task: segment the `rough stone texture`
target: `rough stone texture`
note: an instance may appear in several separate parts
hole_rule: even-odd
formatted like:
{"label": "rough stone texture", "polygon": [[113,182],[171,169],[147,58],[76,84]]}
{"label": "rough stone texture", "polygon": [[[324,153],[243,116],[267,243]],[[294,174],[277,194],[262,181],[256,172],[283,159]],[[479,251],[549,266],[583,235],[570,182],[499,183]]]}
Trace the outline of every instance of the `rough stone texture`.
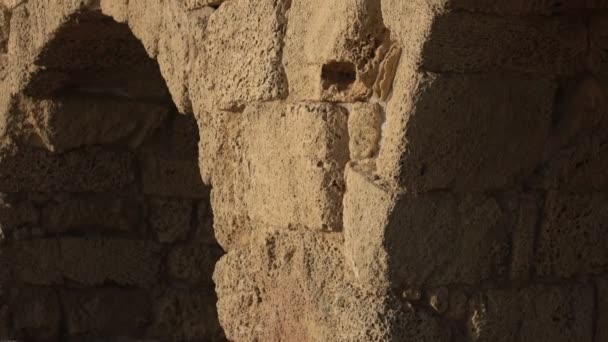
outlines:
{"label": "rough stone texture", "polygon": [[593,291],[591,286],[583,284],[554,286],[537,286],[516,290],[493,290],[478,294],[470,302],[469,317],[468,321],[469,329],[469,340],[476,341],[592,341],[593,331],[593,324],[592,315],[594,303]]}
{"label": "rough stone texture", "polygon": [[375,342],[406,341],[566,341],[605,342],[606,317],[608,152],[608,1],[602,0],[17,0],[1,0],[0,9],[0,340],[59,340],[348,341]]}

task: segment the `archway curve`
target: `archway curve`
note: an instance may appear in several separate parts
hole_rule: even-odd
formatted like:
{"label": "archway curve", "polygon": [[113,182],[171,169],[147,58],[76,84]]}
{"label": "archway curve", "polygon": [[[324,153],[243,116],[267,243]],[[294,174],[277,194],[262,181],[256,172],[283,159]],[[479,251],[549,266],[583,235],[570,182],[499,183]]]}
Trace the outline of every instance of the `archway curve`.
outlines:
{"label": "archway curve", "polygon": [[[203,184],[198,166],[198,127],[193,116],[179,114],[156,62],[149,58],[144,48],[128,27],[102,14],[97,7],[78,2],[59,22],[49,21],[41,31],[50,33],[43,43],[33,41],[30,47],[17,44],[21,37],[12,36],[14,72],[3,85],[10,87],[7,138],[2,151],[0,186],[3,197],[0,213],[3,236],[1,254],[3,268],[2,321],[9,324],[0,328],[1,338],[41,340],[116,338],[175,340],[223,340],[215,307],[216,298],[211,277],[215,263],[223,253],[214,238],[208,187]],[[42,24],[31,18],[44,12],[29,13],[18,9],[12,14],[33,26]],[[33,64],[21,69],[15,60],[19,55]]]}

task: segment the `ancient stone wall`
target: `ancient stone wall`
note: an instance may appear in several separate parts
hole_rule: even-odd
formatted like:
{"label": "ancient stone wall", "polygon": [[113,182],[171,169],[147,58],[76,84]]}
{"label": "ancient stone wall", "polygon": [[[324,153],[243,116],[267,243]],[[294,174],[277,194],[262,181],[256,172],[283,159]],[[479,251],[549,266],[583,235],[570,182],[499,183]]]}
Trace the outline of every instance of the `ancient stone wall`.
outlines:
{"label": "ancient stone wall", "polygon": [[[225,338],[237,341],[605,341],[608,337],[607,151],[608,123],[608,2],[601,0],[88,0],[4,0],[0,9],[0,192],[5,193],[0,216],[4,236],[0,334],[29,339],[113,337],[201,340]],[[36,310],[23,311],[28,300]],[[116,303],[128,302],[129,312]]]}

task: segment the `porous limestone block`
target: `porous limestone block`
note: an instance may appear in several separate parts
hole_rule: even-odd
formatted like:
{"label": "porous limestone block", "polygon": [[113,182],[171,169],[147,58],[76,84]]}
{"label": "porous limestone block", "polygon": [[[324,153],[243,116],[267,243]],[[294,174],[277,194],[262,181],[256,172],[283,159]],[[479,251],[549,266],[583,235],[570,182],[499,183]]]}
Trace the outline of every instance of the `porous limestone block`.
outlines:
{"label": "porous limestone block", "polygon": [[307,341],[381,341],[395,339],[401,341],[449,341],[449,335],[432,316],[410,307],[402,307],[400,303],[380,289],[376,289],[378,294],[362,291],[350,283],[345,272],[342,248],[342,238],[336,233],[321,234],[308,231],[261,231],[249,245],[234,249],[222,258],[216,267],[214,278],[218,300],[219,318],[229,340],[262,340],[266,341],[289,340],[294,336]]}
{"label": "porous limestone block", "polygon": [[39,221],[40,214],[37,208],[33,204],[33,203],[26,200],[12,198],[7,196],[8,197],[0,198],[0,240],[9,237],[21,228],[31,228],[37,225]]}
{"label": "porous limestone block", "polygon": [[608,204],[606,196],[602,194],[567,194],[551,191],[547,196],[543,212],[542,224],[539,234],[535,268],[538,276],[566,278],[603,273],[608,264],[608,242],[605,238],[605,224],[608,219]]}
{"label": "porous limestone block", "polygon": [[317,103],[291,104],[279,102],[270,102],[248,106],[242,115],[223,112],[201,116],[201,166],[203,176],[213,184],[211,200],[214,211],[215,236],[223,247],[246,241],[250,231],[257,226],[269,226],[278,228],[301,227],[317,230],[338,230],[341,226],[341,205],[343,189],[343,169],[348,159],[347,111],[341,107],[329,104]]}
{"label": "porous limestone block", "polygon": [[168,255],[167,265],[169,276],[175,279],[186,282],[193,285],[211,286],[213,285],[211,277],[212,276],[215,264],[223,254],[222,250],[216,246],[197,243],[191,243],[187,244],[182,244],[173,246]]}
{"label": "porous limestone block", "polygon": [[60,98],[56,100],[37,100],[27,99],[21,102],[20,108],[34,126],[35,131],[47,149],[56,152],[60,152],[74,149],[86,145],[120,144],[132,148],[137,148],[158,129],[168,115],[169,110],[167,106],[159,104],[117,99],[100,96],[84,96],[80,94]]}
{"label": "porous limestone block", "polygon": [[358,160],[371,158],[377,155],[382,132],[383,114],[383,108],[378,104],[373,104],[355,103],[350,106],[348,123],[350,158],[352,160]]}
{"label": "porous limestone block", "polygon": [[595,284],[597,291],[597,295],[596,299],[597,303],[597,314],[598,312],[597,320],[595,324],[596,329],[595,334],[595,342],[600,342],[608,340],[608,278],[603,277],[596,280]]}
{"label": "porous limestone block", "polygon": [[447,188],[470,191],[501,188],[511,185],[533,171],[541,160],[550,131],[553,105],[556,86],[553,81],[537,78],[501,77],[499,81],[492,75],[437,74],[419,72],[401,62],[395,81],[395,90],[387,106],[382,140],[377,162],[378,174],[386,180],[410,192],[418,193]]}
{"label": "porous limestone block", "polygon": [[95,147],[83,148],[61,154],[53,154],[45,150],[27,147],[16,148],[5,144],[0,150],[0,188],[2,192],[123,192],[133,186],[135,178],[135,165],[133,155],[127,151],[122,152]]}
{"label": "porous limestone block", "polygon": [[9,305],[12,316],[12,334],[11,338],[19,337],[28,340],[55,340],[59,337],[61,326],[62,312],[56,291],[54,289],[37,287],[23,287],[14,289],[11,298]]}
{"label": "porous limestone block", "polygon": [[148,333],[151,337],[158,338],[162,340],[193,340],[208,339],[213,341],[218,340],[223,340],[223,331],[217,319],[217,314],[215,304],[217,300],[212,289],[206,291],[198,289],[196,291],[178,290],[171,290],[155,301],[153,321]]}
{"label": "porous limestone block", "polygon": [[94,239],[62,238],[58,239],[21,241],[7,246],[3,253],[2,258],[6,261],[13,272],[17,281],[33,284],[44,285],[62,284],[66,279],[85,285],[96,285],[103,284],[108,281],[123,285],[151,286],[156,284],[159,274],[161,254],[160,246],[151,242],[134,240],[118,239]]}
{"label": "porous limestone block", "polygon": [[185,0],[184,3],[184,7],[189,10],[193,10],[201,8],[207,6],[218,6],[222,4],[225,0]]}
{"label": "porous limestone block", "polygon": [[390,49],[390,36],[383,24],[379,1],[344,0],[315,0],[313,1],[293,1],[289,13],[283,60],[289,81],[289,96],[291,101],[300,100],[352,102],[369,98],[373,92],[373,86],[380,72],[381,66]]}
{"label": "porous limestone block", "polygon": [[66,333],[72,336],[133,336],[146,326],[150,318],[152,302],[147,293],[140,290],[115,288],[105,288],[85,289],[81,290],[77,289],[64,290],[60,291],[60,299],[65,316],[64,321]]}
{"label": "porous limestone block", "polygon": [[193,205],[192,201],[179,199],[155,198],[149,199],[149,219],[151,227],[155,230],[159,241],[163,243],[172,243],[178,241],[184,240],[192,229],[191,224]]}
{"label": "porous limestone block", "polygon": [[128,233],[136,236],[142,231],[143,225],[142,205],[134,199],[111,196],[93,195],[83,195],[81,196],[60,196],[44,206],[41,215],[41,226],[44,231],[53,234],[79,231],[80,232],[92,231]]}
{"label": "porous limestone block", "polygon": [[470,341],[494,341],[498,342],[529,341],[563,342],[570,341],[592,341],[593,331],[593,314],[594,306],[593,287],[586,284],[566,284],[562,285],[540,285],[519,289],[492,290],[484,291],[472,297],[469,302],[468,337]]}
{"label": "porous limestone block", "polygon": [[[378,287],[389,280],[392,286],[403,287],[440,286],[456,283],[467,283],[472,284],[495,277],[502,277],[506,275],[511,247],[510,233],[516,213],[508,205],[503,209],[496,198],[483,195],[456,195],[446,192],[437,192],[426,194],[395,194],[370,180],[366,174],[350,167],[346,171],[347,189],[344,200],[345,234],[345,252],[356,277],[363,286]],[[407,248],[403,248],[403,241],[408,241]]]}
{"label": "porous limestone block", "polygon": [[206,36],[203,51],[193,67],[189,85],[195,112],[218,110],[238,111],[251,102],[280,99],[287,97],[287,81],[282,63],[283,38],[287,23],[285,16],[290,1],[282,0],[232,0],[223,3],[211,16],[205,32]]}
{"label": "porous limestone block", "polygon": [[252,221],[261,223],[265,226],[285,228],[300,226],[317,230],[337,230],[341,228],[341,219],[342,195],[344,190],[343,171],[348,158],[348,146],[347,111],[340,107],[326,104],[302,104],[294,105],[279,103],[269,103],[249,106],[243,114],[241,138],[242,144],[242,166],[248,178],[248,187],[243,195],[248,214]]}

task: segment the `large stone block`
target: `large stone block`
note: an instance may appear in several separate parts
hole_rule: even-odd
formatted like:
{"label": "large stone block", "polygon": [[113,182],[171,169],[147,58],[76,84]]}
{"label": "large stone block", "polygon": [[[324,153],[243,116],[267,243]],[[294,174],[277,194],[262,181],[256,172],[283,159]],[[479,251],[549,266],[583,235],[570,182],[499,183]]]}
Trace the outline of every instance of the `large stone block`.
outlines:
{"label": "large stone block", "polygon": [[41,149],[24,147],[16,148],[9,146],[4,146],[0,153],[0,191],[7,192],[123,192],[129,189],[134,185],[135,177],[135,165],[133,155],[128,152],[121,152],[95,147],[84,148],[60,154],[54,154]]}
{"label": "large stone block", "polygon": [[91,232],[95,231],[108,232],[117,232],[136,235],[143,230],[143,207],[136,199],[98,195],[93,196],[85,195],[82,196],[72,196],[58,197],[43,207],[41,217],[41,226],[44,231],[54,234],[69,232]]}
{"label": "large stone block", "polygon": [[510,231],[515,223],[513,217],[517,215],[510,205],[503,206],[499,199],[482,194],[459,195],[443,192],[419,195],[405,194],[393,194],[372,181],[364,174],[350,168],[346,172],[347,188],[345,199],[345,244],[346,254],[361,284],[379,288],[382,278],[390,280],[390,286],[397,287],[439,286],[456,283],[477,283],[487,279],[506,277],[511,248]]}
{"label": "large stone block", "polygon": [[302,100],[351,102],[366,99],[372,96],[374,86],[380,73],[381,65],[390,50],[390,38],[382,22],[380,1],[340,0],[316,0],[312,1],[293,1],[288,18],[289,23],[285,39],[285,50],[283,59],[289,80],[290,100]]}
{"label": "large stone block", "polygon": [[7,198],[0,198],[0,241],[2,237],[6,238],[11,237],[16,231],[22,228],[32,228],[38,224],[40,215],[38,209],[29,201],[5,197]]}
{"label": "large stone block", "polygon": [[247,103],[279,99],[287,96],[288,86],[282,63],[283,40],[287,22],[285,16],[289,2],[284,0],[235,0],[225,2],[212,14],[207,26],[204,50],[193,67],[189,85],[193,103],[196,112],[215,110],[228,110],[233,111],[242,109]]}
{"label": "large stone block", "polygon": [[169,111],[168,107],[162,104],[150,103],[121,99],[117,99],[107,96],[91,94],[78,94],[51,100],[35,100],[23,101],[21,106],[24,113],[29,116],[35,127],[35,131],[48,150],[59,152],[69,150],[85,145],[92,145],[117,144],[132,148],[136,148],[156,130],[166,118]]}
{"label": "large stone block", "polygon": [[585,341],[592,341],[594,300],[592,286],[580,284],[570,285],[540,285],[521,289],[491,290],[485,291],[473,297],[470,302],[468,325],[469,341],[521,342],[528,341],[548,342]]}
{"label": "large stone block", "polygon": [[172,243],[180,240],[184,240],[192,229],[191,217],[192,218],[193,203],[189,200],[158,198],[153,198],[149,200],[149,218],[150,224],[155,231],[159,241],[163,243]]}
{"label": "large stone block", "polygon": [[535,269],[539,276],[565,278],[603,273],[608,265],[608,242],[605,238],[605,224],[608,219],[608,202],[606,196],[602,194],[570,195],[557,192],[550,192],[546,198],[538,240]]}
{"label": "large stone block", "polygon": [[285,228],[292,227],[303,227],[316,230],[338,230],[341,226],[341,202],[344,189],[343,178],[343,169],[348,159],[347,111],[341,107],[328,104],[289,104],[272,102],[248,106],[240,118],[226,113],[211,114],[201,120],[211,124],[201,126],[201,155],[202,171],[213,184],[212,199],[216,237],[224,247],[246,240],[248,234],[256,225]]}
{"label": "large stone block", "polygon": [[61,301],[65,318],[65,333],[72,336],[106,337],[133,336],[143,329],[150,319],[152,304],[150,299],[145,292],[138,290],[111,288],[101,288],[89,290],[63,290],[60,294]]}
{"label": "large stone block", "polygon": [[533,172],[542,159],[549,136],[556,85],[551,81],[536,78],[514,77],[499,77],[488,75],[437,74],[419,72],[401,62],[395,81],[395,90],[388,104],[380,150],[377,160],[378,175],[410,192],[423,192],[451,188],[457,191],[477,191],[508,187]]}
{"label": "large stone block", "polygon": [[153,286],[158,281],[161,257],[161,251],[158,245],[146,241],[111,239],[88,239],[64,238],[58,239],[23,241],[11,244],[4,249],[2,257],[11,269],[17,281],[33,284],[46,285],[62,284],[65,279],[86,285],[100,285],[109,281],[123,285]]}
{"label": "large stone block", "polygon": [[10,308],[12,316],[12,334],[11,339],[18,338],[28,340],[46,341],[58,339],[61,329],[62,312],[56,291],[48,288],[33,287],[29,288],[21,288],[15,289],[11,296]]}

